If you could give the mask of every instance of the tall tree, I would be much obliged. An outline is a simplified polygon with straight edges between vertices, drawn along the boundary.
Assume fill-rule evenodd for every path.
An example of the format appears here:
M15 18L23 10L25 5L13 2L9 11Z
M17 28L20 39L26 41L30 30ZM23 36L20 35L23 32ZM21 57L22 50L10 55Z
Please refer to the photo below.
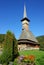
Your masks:
M17 42L15 41L17 41L14 35L14 34L9 31L8 30L5 36L4 44L4 48L2 56L3 56L3 61L5 62L14 61L14 58L18 56L18 51Z

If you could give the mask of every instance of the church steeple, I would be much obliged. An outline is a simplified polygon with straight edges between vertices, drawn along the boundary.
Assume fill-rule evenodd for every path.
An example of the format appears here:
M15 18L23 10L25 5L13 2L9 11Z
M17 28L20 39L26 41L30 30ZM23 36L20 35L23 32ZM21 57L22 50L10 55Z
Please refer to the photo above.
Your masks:
M23 19L21 20L22 22L22 29L28 30L29 21L30 21L27 17L26 6L24 4L24 10Z
M31 21L27 18L27 14L26 7L24 4L24 8L23 19L21 21L27 20L28 22Z
M24 17L22 18L26 18L25 17L27 18L26 8L25 4L24 6Z

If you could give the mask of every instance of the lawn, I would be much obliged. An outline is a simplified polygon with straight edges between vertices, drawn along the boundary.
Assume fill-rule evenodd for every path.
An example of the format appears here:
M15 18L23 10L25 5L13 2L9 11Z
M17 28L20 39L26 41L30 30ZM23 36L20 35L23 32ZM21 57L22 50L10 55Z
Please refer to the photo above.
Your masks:
M44 65L44 51L34 50L26 50L24 51L19 51L20 55L26 55L24 56L29 55L34 55L35 57L35 61L36 65Z

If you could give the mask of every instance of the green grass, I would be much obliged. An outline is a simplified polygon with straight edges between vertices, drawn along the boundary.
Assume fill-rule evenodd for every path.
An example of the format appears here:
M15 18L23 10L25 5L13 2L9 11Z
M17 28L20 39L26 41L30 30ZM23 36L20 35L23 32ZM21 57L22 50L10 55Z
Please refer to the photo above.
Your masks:
M27 50L23 51L19 51L20 55L34 55L35 57L35 61L36 65L44 65L44 51L34 50Z

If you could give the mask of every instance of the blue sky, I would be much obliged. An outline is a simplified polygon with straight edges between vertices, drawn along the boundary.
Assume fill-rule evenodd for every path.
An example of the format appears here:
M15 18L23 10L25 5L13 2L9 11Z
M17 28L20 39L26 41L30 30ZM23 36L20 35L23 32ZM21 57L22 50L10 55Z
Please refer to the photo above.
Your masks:
M35 36L37 36L44 35L44 0L0 0L0 34L5 34L8 30L12 31L15 35L17 39L18 39L20 35L22 30L22 26L21 19L23 18L24 4L25 3L27 11L27 15L30 20L29 29L30 30L32 31Z

